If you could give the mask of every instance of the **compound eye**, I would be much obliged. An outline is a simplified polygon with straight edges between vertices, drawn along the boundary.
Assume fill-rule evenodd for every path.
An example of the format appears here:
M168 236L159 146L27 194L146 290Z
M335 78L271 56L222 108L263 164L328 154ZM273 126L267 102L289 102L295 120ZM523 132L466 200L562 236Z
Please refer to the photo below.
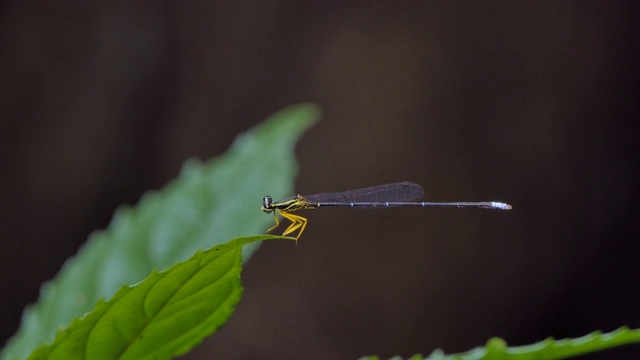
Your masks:
M273 203L272 199L270 196L266 196L263 198L263 202L262 209L264 212L269 213L273 211L272 207L272 203Z

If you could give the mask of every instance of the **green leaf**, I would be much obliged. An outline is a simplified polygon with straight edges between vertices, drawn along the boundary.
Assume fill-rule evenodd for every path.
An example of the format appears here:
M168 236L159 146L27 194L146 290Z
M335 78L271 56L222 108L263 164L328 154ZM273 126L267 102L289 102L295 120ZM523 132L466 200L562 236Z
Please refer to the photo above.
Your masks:
M89 311L99 299L112 297L123 284L133 284L143 279L154 269L163 269L189 257L199 249L208 248L232 238L265 232L274 219L259 210L262 197L268 194L278 198L293 194L293 179L297 171L293 148L296 140L319 116L318 108L310 104L301 104L278 112L262 124L239 136L226 154L203 164L195 160L188 161L184 166L179 177L160 191L145 194L135 208L123 207L117 210L113 219L105 231L94 233L75 257L68 260L54 280L42 287L39 302L25 310L20 328L0 355L1 359L23 359L44 342L50 342L59 327L68 325L72 319ZM255 248L255 243L244 247L245 259Z
M256 236L236 239L206 251L199 251L187 261L179 263L164 271L154 272L143 281L133 286L123 286L110 301L98 301L94 309L83 317L74 319L69 327L58 332L54 342L35 351L29 358L33 360L42 359L169 359L187 352L223 325L232 314L241 297L242 287L240 282L242 246L259 240L274 239L295 239L273 236Z
M530 360L553 359L564 359L634 343L640 343L640 329L630 329L623 327L609 333L597 331L582 337L557 340L550 338L531 345L508 347L506 341L500 338L491 338L484 347L478 347L464 353L447 355L440 350L436 350L426 358L419 355L412 356L410 360L475 360L479 359L490 360ZM361 358L372 360L379 358L375 356Z

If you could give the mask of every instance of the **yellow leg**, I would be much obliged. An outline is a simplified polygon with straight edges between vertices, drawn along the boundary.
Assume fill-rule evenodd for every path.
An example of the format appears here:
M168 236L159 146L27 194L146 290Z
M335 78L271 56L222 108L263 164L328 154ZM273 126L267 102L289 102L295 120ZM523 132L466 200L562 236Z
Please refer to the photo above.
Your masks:
M275 211L273 212L275 221L275 225L267 230L266 233L267 234L269 234L271 231L279 226L279 221Z
M282 235L285 236L294 232L299 229L300 229L298 233L295 237L297 241L303 232L306 227L307 223L307 219L301 216L288 213L281 211L280 212L281 215L292 222L283 233Z

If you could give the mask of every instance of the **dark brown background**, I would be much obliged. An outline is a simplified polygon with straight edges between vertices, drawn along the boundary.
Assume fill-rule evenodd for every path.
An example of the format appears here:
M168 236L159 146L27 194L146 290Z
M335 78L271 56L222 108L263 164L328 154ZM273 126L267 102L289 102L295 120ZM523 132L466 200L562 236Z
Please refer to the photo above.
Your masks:
M324 109L324 118L297 146L301 167L296 189L303 193L334 191L408 179L424 185L429 200L506 200L515 206L511 213L470 210L395 209L387 211L320 210L310 214L310 226L298 246L267 243L244 269L245 297L227 326L186 358L269 359L281 358L348 359L371 353L406 356L440 347L452 353L483 344L490 336L501 336L516 345L551 337L579 336L596 329L611 330L623 324L640 327L637 259L640 246L638 106L638 45L633 2L393 2L328 3L254 2L58 3L5 2L0 9L0 200L2 340L16 331L23 306L36 300L40 283L51 278L94 229L104 228L117 204L135 203L146 189L157 189L175 176L186 157L208 158L224 152L236 134L288 104L314 100ZM639 357L638 345L588 358Z

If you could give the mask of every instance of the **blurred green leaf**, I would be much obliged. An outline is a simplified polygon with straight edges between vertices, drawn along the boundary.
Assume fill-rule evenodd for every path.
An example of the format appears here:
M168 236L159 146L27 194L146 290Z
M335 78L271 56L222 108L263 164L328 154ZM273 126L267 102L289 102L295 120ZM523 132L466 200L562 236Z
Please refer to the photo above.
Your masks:
M199 251L187 261L179 263L164 271L154 272L143 281L133 286L123 286L110 301L98 301L94 309L83 317L74 319L69 327L59 332L53 343L39 348L28 358L32 360L43 359L167 359L184 354L223 325L232 314L241 297L242 289L240 280L242 246L261 240L276 239L294 239L267 235L239 238L205 251Z
M154 269L163 269L189 257L199 249L210 247L232 238L264 232L274 218L259 211L262 197L268 194L278 198L293 194L293 179L298 170L292 149L297 139L319 116L319 110L312 104L302 104L287 108L275 114L262 124L239 136L224 155L204 163L192 159L185 164L179 177L160 191L145 194L135 208L121 207L106 230L94 233L77 255L66 262L58 275L42 288L39 301L25 310L20 328L15 336L2 351L1 359L23 359L43 343L52 341L57 329L90 310L99 299L112 297L123 284L133 284L143 279ZM246 258L255 248L255 243L244 248Z
M478 347L464 353L447 355L440 350L436 350L427 357L416 355L412 356L410 360L487 360L529 360L564 359L634 343L640 343L640 329L630 329L623 327L609 333L604 333L597 331L582 337L557 340L550 338L531 345L508 347L506 341L500 338L491 338L484 347ZM361 360L379 360L378 356L363 357Z

